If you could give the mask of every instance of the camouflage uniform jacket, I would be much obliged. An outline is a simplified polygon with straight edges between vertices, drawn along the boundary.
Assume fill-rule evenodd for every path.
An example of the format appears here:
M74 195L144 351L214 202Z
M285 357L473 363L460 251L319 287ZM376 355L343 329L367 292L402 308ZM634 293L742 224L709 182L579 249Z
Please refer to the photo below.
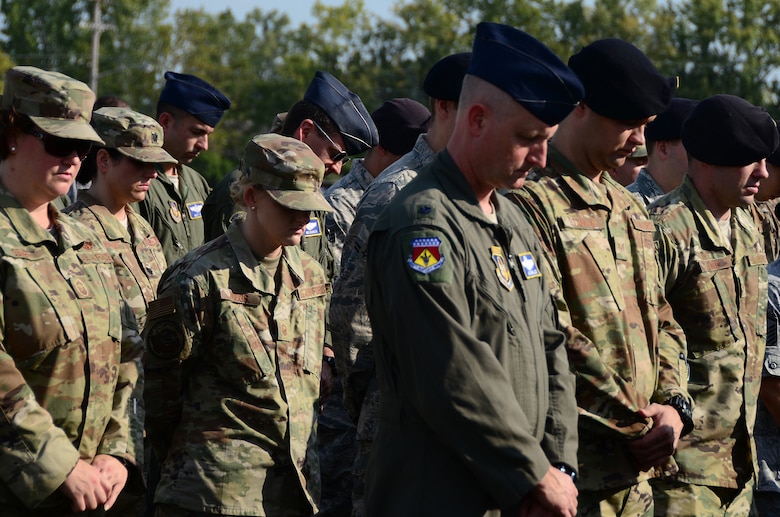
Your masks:
M334 257L334 270L337 276L340 269L341 255L345 237L354 220L357 206L363 194L374 178L363 165L363 159L354 160L349 173L326 190L325 197L335 210L326 215L325 222L328 238L331 244Z
M635 182L627 186L627 190L633 194L644 203L644 207L648 205L665 194L661 188L648 172L646 168L642 168Z
M90 462L96 455L106 454L133 461L128 445L127 402L138 374L136 359L141 353L140 340L122 340L123 322L133 316L122 302L110 255L93 232L83 225L50 207L57 236L39 226L12 195L0 186L0 373L0 396L4 418L0 427L0 455L3 467L0 477L0 500L3 515L22 514L24 508L51 509L51 515L69 513L71 501L57 490L80 458Z
M749 206L750 212L756 226L762 235L764 249L769 263L780 257L780 221L777 214L778 206L780 202L780 198L767 201L757 201Z
M552 272L550 286L558 308L561 327L568 334L568 357L577 378L577 399L580 413L579 434L580 490L597 490L630 486L650 476L671 473L677 468L672 462L648 473L637 473L631 463L625 441L645 435L653 422L637 413L651 402L663 402L677 393L687 397L685 375L685 337L663 295L653 239L655 227L641 203L604 172L597 183L581 173L551 145L546 169L536 171L535 181L527 181L523 189L509 194L526 212L547 251L546 258Z
M552 462L576 466L576 406L573 375L569 371L563 334L556 330L554 306L540 269L541 247L526 219L513 204L493 194L497 224L484 215L467 181L445 149L391 203L376 222L368 246L366 277L366 302L375 331L376 364L381 394L380 421L367 476L367 507L371 515L440 515L481 516L489 509L515 507L543 477Z
M167 263L171 264L192 249L204 243L205 236L202 215L203 204L211 189L205 179L193 169L181 163L177 168L179 182L178 191L169 177L158 169L158 176L151 183L145 199L137 205L138 213L148 221L161 243Z
M259 263L241 234L241 224L233 224L224 235L191 252L166 272L160 284L158 300L151 304L146 328L147 430L159 458L165 458L155 501L201 512L236 515L287 515L293 503L303 504L310 512L316 510L319 482L315 441L326 302L330 291L321 267L296 247L285 247L279 264L277 294L274 279Z
M167 266L161 245L149 224L129 206L125 208L129 223L127 229L103 206L86 191L81 190L76 203L67 208L65 212L80 221L99 235L113 258L115 270L121 286L123 296L133 310L140 329L144 326L148 304L156 298L157 286L160 279Z
M360 416L357 438L363 440L372 440L375 432L378 397L372 347L370 343L372 333L363 295L364 275L366 264L366 249L369 235L377 218L393 197L414 178L421 167L433 159L434 153L422 133L418 138L413 149L385 170L369 185L357 206L355 219L345 238L340 273L334 284L334 291L331 303L329 322L339 371L344 381L345 404L355 420Z
M759 491L780 492L780 427L766 408L759 399L756 422L754 432L759 467L757 489ZM780 262L776 261L767 266L768 276L768 294L766 348L764 360L762 377L780 378L780 342L778 342L780 325Z
M694 400L694 431L681 439L675 458L680 468L677 477L679 481L702 485L735 488L743 486L757 471L753 433L765 345L767 274L762 242L748 210L741 208L733 209L731 215L731 243L723 238L717 222L706 207L690 179L686 177L682 185L650 206L650 212L659 227L659 259L666 278L666 295L687 338L690 373L688 384Z

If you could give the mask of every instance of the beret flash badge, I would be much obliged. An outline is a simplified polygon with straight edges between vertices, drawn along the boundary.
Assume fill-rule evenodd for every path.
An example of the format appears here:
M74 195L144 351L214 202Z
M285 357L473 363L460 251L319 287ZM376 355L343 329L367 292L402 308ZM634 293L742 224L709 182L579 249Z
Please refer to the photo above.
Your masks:
M407 259L408 266L413 270L423 274L428 274L442 267L445 261L445 257L441 255L440 249L441 239L434 237L425 237L421 238L416 238L411 241L412 253Z

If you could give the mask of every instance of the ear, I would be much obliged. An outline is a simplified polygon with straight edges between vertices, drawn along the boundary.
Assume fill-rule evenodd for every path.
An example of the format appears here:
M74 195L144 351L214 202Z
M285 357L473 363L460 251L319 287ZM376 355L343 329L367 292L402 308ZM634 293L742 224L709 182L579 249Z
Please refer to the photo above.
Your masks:
M172 114L168 112L162 112L158 118L158 122L164 131L169 129L173 124L174 120L175 120Z
M476 137L477 136L481 135L485 128L490 114L487 106L481 103L476 103L469 107L467 114L467 117L470 134Z
M102 148L97 151L96 156L96 165L98 174L106 174L108 171L109 162L111 158L107 150Z
M661 157L665 159L669 154L669 141L662 140L655 143L654 153L658 153Z
M257 198L256 198L258 191L253 187L249 186L244 189L242 198L245 206L248 211L252 207L257 205Z
M294 134L290 136L304 143L306 139L312 132L316 131L313 120L307 118L302 121L293 133Z

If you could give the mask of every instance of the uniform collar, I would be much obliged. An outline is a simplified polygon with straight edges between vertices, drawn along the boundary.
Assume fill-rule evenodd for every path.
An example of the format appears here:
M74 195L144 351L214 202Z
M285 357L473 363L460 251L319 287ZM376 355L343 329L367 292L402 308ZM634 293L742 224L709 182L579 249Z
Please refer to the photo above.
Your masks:
M548 147L547 166L543 169L533 170L536 178L548 177L558 179L567 186L572 195L588 206L610 208L611 202L605 197L607 193L600 187L607 185L614 187L619 186L611 178L608 172L602 172L598 182L590 179L579 170L551 143Z

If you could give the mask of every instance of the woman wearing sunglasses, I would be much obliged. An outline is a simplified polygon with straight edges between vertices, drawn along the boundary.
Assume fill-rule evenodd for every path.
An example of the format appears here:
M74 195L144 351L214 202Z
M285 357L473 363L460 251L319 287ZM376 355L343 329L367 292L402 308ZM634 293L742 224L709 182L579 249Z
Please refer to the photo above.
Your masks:
M0 404L4 418L0 419L0 506L3 516L64 515L111 508L130 474L137 475L128 446L127 403L139 370L134 360L141 351L140 341L134 337L130 326L124 327L123 317L133 318L124 306L111 257L96 235L85 226L57 211L50 202L67 192L92 144L103 142L89 124L94 95L85 84L58 73L22 66L13 68L6 74L0 111Z

